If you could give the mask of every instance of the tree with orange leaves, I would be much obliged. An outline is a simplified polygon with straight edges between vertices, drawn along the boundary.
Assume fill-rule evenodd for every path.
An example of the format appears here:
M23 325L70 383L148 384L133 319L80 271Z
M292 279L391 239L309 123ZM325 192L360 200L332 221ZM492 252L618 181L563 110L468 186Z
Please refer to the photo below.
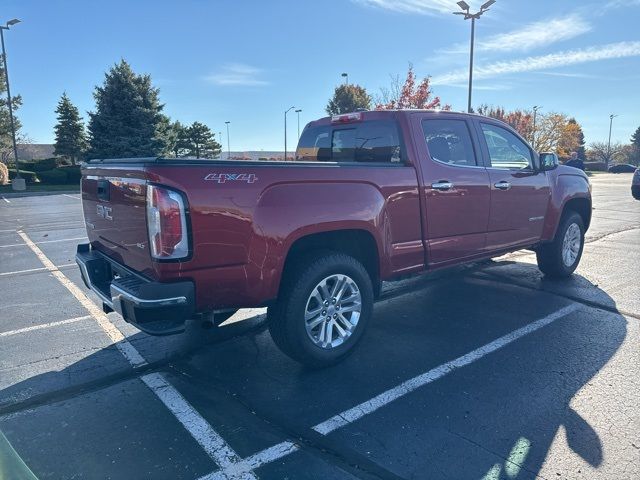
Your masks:
M376 110L411 109L434 109L449 110L450 106L446 104L442 105L440 97L433 95L430 83L430 77L425 77L417 84L416 76L413 70L413 66L410 64L404 84L400 87L399 77L392 78L392 84L390 89L381 89L382 95L376 106Z

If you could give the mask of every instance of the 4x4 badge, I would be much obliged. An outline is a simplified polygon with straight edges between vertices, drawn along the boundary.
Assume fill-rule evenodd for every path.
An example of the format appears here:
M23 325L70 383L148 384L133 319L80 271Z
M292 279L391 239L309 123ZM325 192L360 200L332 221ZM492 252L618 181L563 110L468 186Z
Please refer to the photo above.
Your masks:
M209 181L214 181L220 184L224 183L228 181L241 181L246 182L250 184L258 180L255 174L235 173L210 173L204 177L204 180Z

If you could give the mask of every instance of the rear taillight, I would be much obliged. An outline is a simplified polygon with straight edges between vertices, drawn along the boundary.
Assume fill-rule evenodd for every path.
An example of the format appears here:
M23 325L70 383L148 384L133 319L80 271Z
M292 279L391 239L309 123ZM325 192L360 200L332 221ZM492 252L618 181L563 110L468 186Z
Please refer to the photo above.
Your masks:
M189 255L189 244L185 208L185 204L181 194L175 191L152 185L147 185L147 221L151 255L157 259L179 259Z

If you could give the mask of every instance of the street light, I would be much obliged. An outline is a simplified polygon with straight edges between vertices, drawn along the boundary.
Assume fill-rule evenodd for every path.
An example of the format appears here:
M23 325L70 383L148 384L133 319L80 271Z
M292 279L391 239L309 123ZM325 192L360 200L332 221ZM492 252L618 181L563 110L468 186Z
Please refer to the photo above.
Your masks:
M469 12L470 6L464 1L458 1L457 4L464 12L452 12L457 15L464 15L465 20L471 19L471 30L470 53L469 80L468 103L468 112L471 113L472 87L473 64L474 48L475 20L479 19L483 13L487 11L490 6L494 4L496 0L489 0L481 6L479 11L473 14Z
M294 112L297 113L297 125L298 141L300 137L300 112L302 112L302 109L298 109Z
M348 72L347 74L346 72L341 74L342 77L345 78L345 85L348 85L349 83L348 76Z
M284 159L286 162L287 156L287 113L296 107L292 106L284 112Z
M16 176L12 184L12 188L15 190L24 190L26 187L26 183L22 178L20 173L17 149L15 126L13 114L8 71L6 54L4 40L4 30L9 30L10 27L21 22L17 18L7 21L5 26L0 25L0 36L2 48L2 62L4 69L7 91L7 98L13 147L15 164L16 166Z
M537 111L543 107L540 106L534 106L533 109L533 118L532 139L532 146L535 151L535 143L536 123Z
M230 156L230 149L229 130L229 124L232 122L228 121L225 121L227 132L227 138L228 156L228 161L231 157Z
M613 118L617 117L618 115L611 114L610 117L610 125L608 141L607 158L607 168L609 163L611 154L610 148L611 142L612 126Z

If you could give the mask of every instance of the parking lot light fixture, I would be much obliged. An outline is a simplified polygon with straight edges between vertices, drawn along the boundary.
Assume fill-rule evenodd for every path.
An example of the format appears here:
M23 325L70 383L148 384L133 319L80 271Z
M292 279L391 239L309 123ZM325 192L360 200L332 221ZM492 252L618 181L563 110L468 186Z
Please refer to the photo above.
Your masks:
M25 184L20 172L17 148L15 125L12 108L12 100L10 91L10 87L6 53L4 39L4 30L9 30L11 26L21 22L17 18L7 21L5 26L0 25L0 38L2 50L2 63L4 70L7 92L7 101L12 139L14 158L16 169L16 176L14 180L18 180L18 182L12 182L13 188L15 189L24 190Z
M489 7L493 5L496 0L490 0L481 5L480 10L475 13L470 13L470 6L464 1L462 0L457 2L458 6L464 11L460 12L452 12L456 15L463 15L465 20L471 19L471 29L470 52L469 77L468 98L468 106L467 110L470 114L472 110L471 104L472 98L473 59L474 57L474 46L475 24L475 20L479 19L484 12L488 11Z
M346 73L342 73L341 75L345 80L345 85L349 85L348 73L344 72Z
M608 168L611 154L611 142L612 126L613 118L617 117L619 115L611 114L609 118L610 118L610 124L608 140L607 157L607 166Z
M229 132L229 124L232 122L228 121L225 121L227 132L227 143L228 155L227 159L229 160L231 158L230 155L230 142L229 137L230 139Z
M297 109L296 108L295 113L297 113L297 131L298 141L300 137L300 112L302 112L302 109Z
M535 144L536 123L537 111L543 107L537 105L533 107L533 119L532 132L531 139L532 137L531 143L534 150L536 149Z
M284 159L286 162L287 156L287 113L293 109L295 109L295 106L291 106L291 107L287 109L284 113Z

